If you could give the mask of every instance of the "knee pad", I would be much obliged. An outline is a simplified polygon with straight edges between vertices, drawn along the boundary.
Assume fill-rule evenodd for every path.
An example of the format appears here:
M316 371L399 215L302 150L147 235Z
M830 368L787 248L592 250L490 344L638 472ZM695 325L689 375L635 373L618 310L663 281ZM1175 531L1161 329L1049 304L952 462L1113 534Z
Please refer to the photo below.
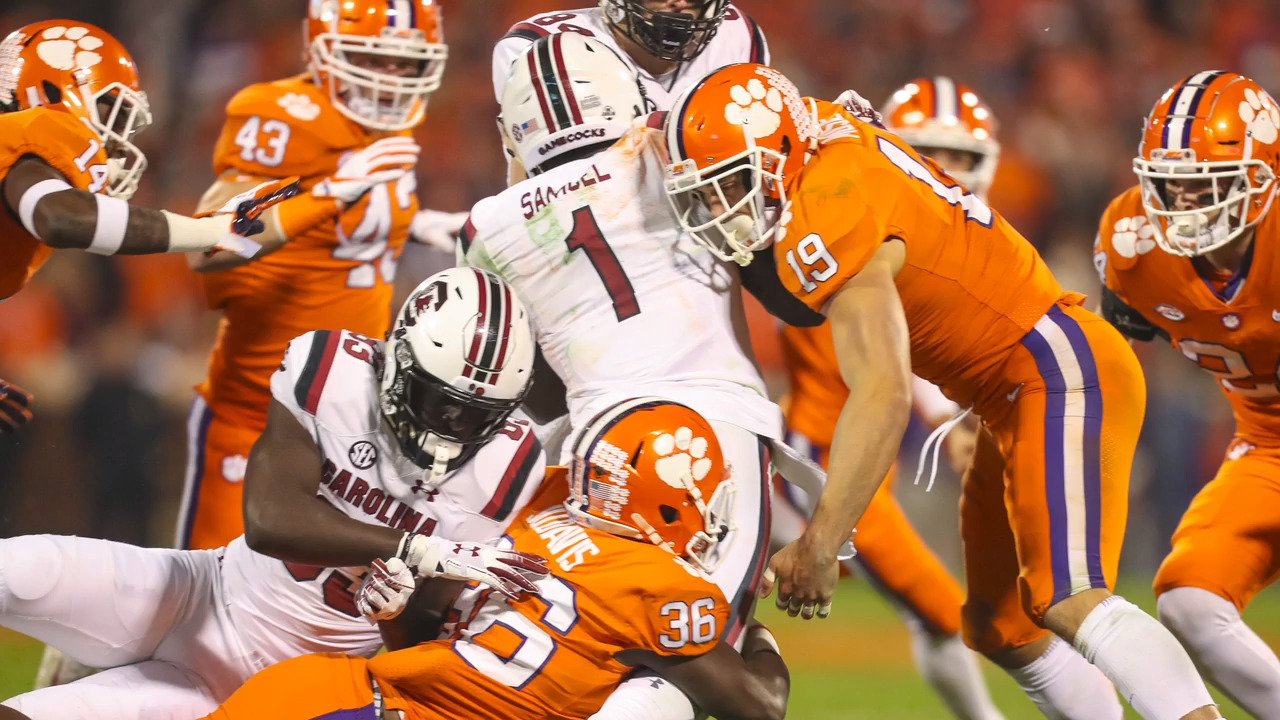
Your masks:
M28 601L37 600L48 594L59 582L63 566L63 550L51 535L33 535L0 540L0 609L10 600Z

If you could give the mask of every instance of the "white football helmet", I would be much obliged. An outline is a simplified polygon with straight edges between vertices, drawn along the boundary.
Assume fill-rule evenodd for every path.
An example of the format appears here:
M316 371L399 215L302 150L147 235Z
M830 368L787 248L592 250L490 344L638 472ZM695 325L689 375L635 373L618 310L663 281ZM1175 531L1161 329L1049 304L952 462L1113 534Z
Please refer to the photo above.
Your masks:
M627 132L633 120L646 111L645 95L634 72L606 45L578 33L555 33L539 39L514 62L503 94L500 123L524 167L533 175L548 161L565 153L593 145L615 141Z
M413 291L401 309L387 343L381 378L381 409L407 456L429 472L428 482L438 482L454 459L467 459L502 428L507 417L522 401L530 385L535 348L534 338L526 310L511 288L495 274L469 267L457 267L429 276Z

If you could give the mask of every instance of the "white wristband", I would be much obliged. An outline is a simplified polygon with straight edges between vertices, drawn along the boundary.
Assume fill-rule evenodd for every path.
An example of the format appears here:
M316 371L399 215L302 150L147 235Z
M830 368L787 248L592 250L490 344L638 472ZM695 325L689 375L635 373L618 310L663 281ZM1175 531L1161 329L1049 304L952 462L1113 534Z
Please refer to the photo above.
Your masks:
M207 251L216 248L226 235L231 234L230 223L230 215L222 214L199 218L194 218L161 210L167 221L169 236L169 252Z
M26 190L20 200L18 210L19 219L24 228L33 236L40 238L34 226L34 213L37 205L41 199L52 193L73 189L71 185L61 179L46 179L35 184Z
M97 204L97 217L94 235L90 244L86 249L89 252L102 255L112 255L118 252L124 241L126 233L130 208L129 204L123 199L98 194L94 196Z

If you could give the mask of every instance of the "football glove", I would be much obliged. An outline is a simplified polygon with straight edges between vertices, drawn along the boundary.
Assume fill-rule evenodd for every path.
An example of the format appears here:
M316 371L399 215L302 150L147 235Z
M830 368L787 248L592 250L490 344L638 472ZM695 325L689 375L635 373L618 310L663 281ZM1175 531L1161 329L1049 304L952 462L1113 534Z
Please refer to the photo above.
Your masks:
M299 178L297 176L265 182L232 197L216 210L196 215L202 222L206 219L217 219L230 214L231 222L207 250L210 253L222 250L229 251L246 258L253 258L262 247L248 237L263 232L265 226L260 217L268 209L300 193L301 189Z
M414 592L415 588L413 573L402 559L393 557L385 561L378 559L373 562L369 571L363 579L355 597L355 604L358 611L367 618L374 621L381 621L393 619L403 612Z
M0 380L0 434L13 433L32 419L33 415L29 408L33 398L31 394L14 384Z
M401 541L397 557L413 569L418 577L431 578L441 577L469 582L474 581L491 587L510 598L516 599L521 592L538 593L535 582L547 576L549 572L545 559L535 555L471 542L460 542L407 532Z
M416 213L411 222L410 229L410 238L418 242L441 250L450 251L454 250L459 234L469 215L465 212L447 212L424 209Z
M883 117L869 101L850 88L836 98L835 103L841 106L860 120L884 129Z
M322 198L332 198L346 205L356 202L375 185L395 181L414 168L417 162L420 149L413 137L385 137L350 155L342 161L334 175L321 181L311 190L314 196Z

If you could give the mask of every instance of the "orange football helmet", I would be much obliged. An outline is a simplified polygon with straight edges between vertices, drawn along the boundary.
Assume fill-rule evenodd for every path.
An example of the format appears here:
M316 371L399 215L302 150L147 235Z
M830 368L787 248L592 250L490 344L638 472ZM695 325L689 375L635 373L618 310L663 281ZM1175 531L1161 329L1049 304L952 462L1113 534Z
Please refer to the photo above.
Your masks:
M808 151L815 148L820 129L814 109L806 104L796 87L778 71L763 65L744 63L723 67L687 89L665 120L666 144L670 162L665 183L667 195L682 226L717 257L748 265L754 252L769 245L776 230L781 207L786 203L785 183L805 164ZM732 192L727 195L723 183L728 180Z
M972 89L945 76L915 79L894 92L884 109L885 125L923 155L932 156L932 150L943 149L976 155L976 162L970 171L947 171L976 195L985 198L991 186L998 162L1000 147L995 138L996 121L989 108Z
M65 111L80 119L100 138L109 159L106 194L127 199L133 195L147 164L145 156L132 141L133 137L151 123L150 105L141 89L135 63L121 43L102 29L87 23L69 20L48 20L24 26L0 41L0 111L23 110L39 106Z
M305 24L310 68L317 84L328 88L332 103L343 115L368 128L387 131L407 129L419 123L425 115L428 96L440 86L447 57L447 47L443 42L441 9L437 0L310 0L309 16Z
M1154 228L1156 242L1163 250L1176 255L1197 256L1222 247L1245 233L1269 211L1276 193L1276 177L1280 169L1280 113L1275 100L1253 80L1232 72L1203 71L1183 79L1161 97L1146 120L1138 157L1134 158L1134 170L1140 180L1143 206Z
M656 397L631 399L607 409L592 419L576 441L569 478L571 495L564 503L571 516L580 524L617 535L650 542L680 556L705 572L713 572L724 552L716 550L731 533L735 489L713 428L701 415L686 406Z

